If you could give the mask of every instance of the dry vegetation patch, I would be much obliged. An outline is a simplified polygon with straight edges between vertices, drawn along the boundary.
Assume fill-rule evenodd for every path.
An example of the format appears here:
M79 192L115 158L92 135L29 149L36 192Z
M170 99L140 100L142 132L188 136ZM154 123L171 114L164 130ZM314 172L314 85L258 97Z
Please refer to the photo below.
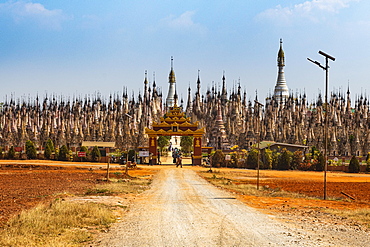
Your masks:
M111 223L120 218L127 209L131 198L148 188L155 171L139 168L135 170L131 170L126 175L122 169L112 169L109 174L110 180L106 181L106 171L101 169L93 169L85 167L69 167L47 166L20 164L7 166L3 165L0 169L0 187L2 191L0 198L0 246L78 246L91 240L94 234L107 229Z
M329 200L322 200L323 190L323 173L315 172L267 171L261 171L260 184L260 190L256 190L256 171L252 170L222 169L213 169L213 172L197 169L199 174L209 182L237 194L239 199L249 205L263 210L267 210L293 216L311 216L316 217L327 216L333 218L339 222L342 221L358 222L366 225L370 228L370 199L369 195L370 187L370 183L365 181L370 181L370 176L366 174L361 174L357 176L341 173L332 173L328 174L328 190ZM354 196L357 200L352 200L341 194L343 190Z
M357 221L365 225L369 228L370 228L370 209L368 208L363 208L365 209L346 210L330 209L326 210L326 212L340 216L343 219L349 219Z
M0 232L0 246L73 246L91 240L92 236L91 230L99 230L107 227L116 220L110 209L104 205L93 203L76 203L59 200L57 200L49 204L41 204L34 208L27 211L24 211L17 216L8 221L8 223L4 230Z

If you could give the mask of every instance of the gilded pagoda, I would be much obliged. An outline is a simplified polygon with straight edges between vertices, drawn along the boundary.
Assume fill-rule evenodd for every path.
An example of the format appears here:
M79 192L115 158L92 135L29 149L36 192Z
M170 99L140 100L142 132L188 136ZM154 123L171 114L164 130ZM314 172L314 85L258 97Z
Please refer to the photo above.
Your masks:
M194 136L193 145L193 165L200 165L202 156L202 137L205 133L205 128L198 128L199 122L191 123L191 118L186 116L181 107L177 106L176 99L175 101L175 105L169 108L168 112L164 116L160 118L160 122L151 124L153 129L145 128L145 134L147 134L149 138L149 152L152 153L150 163L155 165L157 158L157 140L158 136Z

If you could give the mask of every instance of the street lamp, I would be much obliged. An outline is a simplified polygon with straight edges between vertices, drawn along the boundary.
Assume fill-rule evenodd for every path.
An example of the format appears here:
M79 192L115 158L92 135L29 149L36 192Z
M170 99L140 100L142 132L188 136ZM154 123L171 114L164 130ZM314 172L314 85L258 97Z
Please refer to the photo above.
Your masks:
M260 122L260 126L259 130L260 129L258 133L258 141L257 145L258 153L257 170L257 190L259 190L259 182L260 160L260 138L262 130L262 125ZM253 101L259 106L257 107L263 107L263 104L259 102L256 100Z
M325 144L324 155L325 159L324 172L324 200L328 199L327 198L327 165L328 157L327 153L328 139L328 117L327 119L328 111L328 77L329 67L328 62L329 64L329 59L335 62L335 58L321 51L317 52L324 57L325 57L325 62L326 62L325 66L321 65L318 61L313 61L312 59L308 58L307 59L311 62L315 64L324 70L325 70L326 74L326 78L325 83L326 83L325 94L325 123L324 128Z

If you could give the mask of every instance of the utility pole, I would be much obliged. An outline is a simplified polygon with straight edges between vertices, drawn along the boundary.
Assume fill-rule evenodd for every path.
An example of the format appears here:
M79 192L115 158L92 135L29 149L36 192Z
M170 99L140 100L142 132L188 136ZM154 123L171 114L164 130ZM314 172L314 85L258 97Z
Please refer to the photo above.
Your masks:
M258 141L257 145L258 153L257 170L257 190L259 190L259 185L260 169L260 142L261 142L260 138L262 130L262 125L260 122L259 131L257 132L258 134ZM255 104L257 104L259 109L264 106L264 105L256 100L254 100Z
M315 64L324 70L325 70L326 74L325 85L325 113L324 118L325 116L324 132L325 144L324 155L325 159L324 172L324 200L328 199L327 198L327 167L328 157L327 153L328 145L328 98L328 85L329 65L329 59L335 62L335 58L321 51L317 52L324 57L325 57L325 66L321 65L318 61L313 61L312 59L308 58L307 59L311 62Z

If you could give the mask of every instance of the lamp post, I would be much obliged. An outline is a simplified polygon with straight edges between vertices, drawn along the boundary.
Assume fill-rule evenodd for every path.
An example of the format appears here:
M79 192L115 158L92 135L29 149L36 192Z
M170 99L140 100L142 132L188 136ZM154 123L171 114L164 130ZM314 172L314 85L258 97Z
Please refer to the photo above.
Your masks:
M260 122L259 131L257 132L258 134L258 141L257 146L258 152L257 169L257 190L259 190L259 186L260 164L260 138L262 130L262 125ZM259 108L264 106L263 105L263 104L259 102L256 100L253 101L258 105Z
M324 135L325 141L324 146L325 144L324 153L325 160L324 171L324 200L328 199L327 198L327 165L328 157L327 153L328 143L328 116L327 118L328 112L328 82L329 64L329 59L335 62L335 58L321 51L317 52L324 57L325 57L325 66L321 65L318 61L313 61L312 59L308 58L307 59L311 62L315 64L324 70L325 70L326 74L326 78L325 83L326 84L325 91L325 116Z

